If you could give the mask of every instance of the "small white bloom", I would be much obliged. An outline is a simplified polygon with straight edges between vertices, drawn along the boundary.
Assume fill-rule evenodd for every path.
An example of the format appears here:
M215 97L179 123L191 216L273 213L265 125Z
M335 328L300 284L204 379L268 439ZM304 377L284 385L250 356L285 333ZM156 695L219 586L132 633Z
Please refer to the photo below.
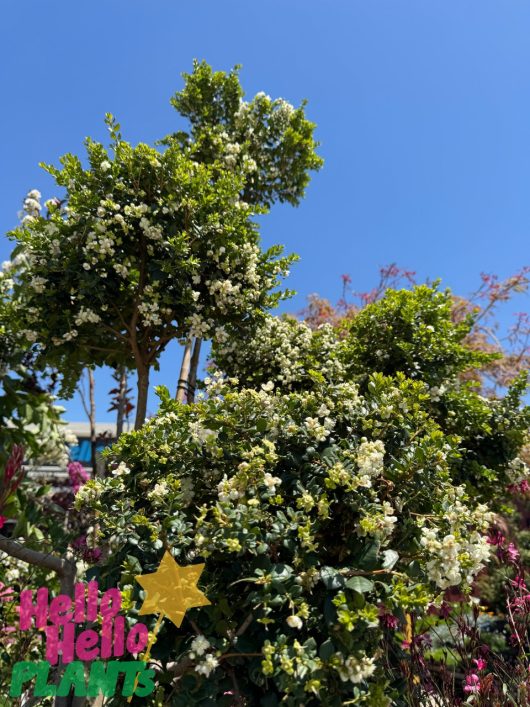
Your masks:
M202 656L211 645L209 641L202 635L199 635L194 638L191 644L191 649L194 655Z
M207 677L218 667L219 663L218 659L211 653L206 655L204 661L195 667L195 671Z
M286 620L287 624L292 628L301 629L303 625L303 621L300 617L295 615L290 615Z

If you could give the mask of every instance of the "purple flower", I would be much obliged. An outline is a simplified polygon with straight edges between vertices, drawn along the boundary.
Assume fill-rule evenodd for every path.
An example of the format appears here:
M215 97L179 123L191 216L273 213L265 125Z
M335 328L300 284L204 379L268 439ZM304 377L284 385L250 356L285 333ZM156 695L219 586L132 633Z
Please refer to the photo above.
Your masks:
M77 537L72 543L72 547L79 552L84 561L90 564L95 564L100 560L102 553L101 549L97 547L89 548L87 544L87 536L84 534Z

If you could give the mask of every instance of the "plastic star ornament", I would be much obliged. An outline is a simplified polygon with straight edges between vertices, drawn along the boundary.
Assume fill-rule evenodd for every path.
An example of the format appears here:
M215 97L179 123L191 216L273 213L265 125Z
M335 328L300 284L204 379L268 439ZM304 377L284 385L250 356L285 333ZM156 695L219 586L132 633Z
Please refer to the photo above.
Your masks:
M144 601L139 611L140 615L159 613L168 618L179 628L187 610L194 607L206 606L211 603L197 586L198 580L204 568L205 564L196 564L183 567L179 566L171 554L166 551L156 572L134 577L147 593Z

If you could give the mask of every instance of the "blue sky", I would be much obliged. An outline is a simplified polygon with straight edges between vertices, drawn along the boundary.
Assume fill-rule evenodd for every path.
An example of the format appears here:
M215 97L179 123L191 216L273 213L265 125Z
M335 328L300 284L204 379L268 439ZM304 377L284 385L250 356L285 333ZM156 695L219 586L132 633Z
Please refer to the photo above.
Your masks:
M15 226L22 196L29 188L38 187L46 198L53 195L50 179L38 168L39 161L54 162L66 151L81 152L84 136L106 139L102 119L107 110L118 117L127 140L151 142L174 129L177 116L167 100L182 83L179 72L191 69L192 58L205 59L219 70L243 63L242 82L250 97L260 90L295 102L308 98L308 116L316 122L325 168L311 181L304 203L297 209L279 205L263 221L264 244L279 242L302 256L288 282L300 294L283 309L299 311L308 293L317 292L335 301L340 295L340 274L349 272L358 291L373 286L379 266L393 261L418 273L419 278L436 277L462 294L475 288L481 271L508 275L530 261L530 3L514 0L439 1L275 0L260 3L237 0L185 3L172 0L97 0L91 3L62 0L3 2L0 25L0 72L2 107L0 114L0 234ZM173 391L178 372L178 349L167 351L153 383L166 383ZM106 412L105 393L110 386L107 375L98 376L98 420L113 419ZM84 419L78 400L67 402L67 419ZM12 246L0 235L0 260L7 257ZM521 298L515 309L529 309L528 297Z

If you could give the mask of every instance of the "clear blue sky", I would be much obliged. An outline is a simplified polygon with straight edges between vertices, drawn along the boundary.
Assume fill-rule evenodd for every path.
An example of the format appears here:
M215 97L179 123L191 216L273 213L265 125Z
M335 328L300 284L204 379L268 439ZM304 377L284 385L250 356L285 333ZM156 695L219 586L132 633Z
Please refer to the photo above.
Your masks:
M0 233L14 226L22 195L33 186L52 197L50 180L38 169L38 161L53 162L66 151L80 152L85 135L106 139L102 119L107 110L119 117L126 139L151 142L175 128L176 115L167 100L181 84L180 72L191 68L192 58L205 59L219 70L243 63L242 82L249 96L260 90L296 102L309 99L308 116L316 122L325 167L311 182L305 202L297 209L279 206L262 222L264 243L280 242L301 255L288 284L300 293L285 309L298 312L308 294L316 291L334 300L340 296L340 273L349 272L358 291L372 287L379 266L394 261L424 277L440 277L457 292L469 292L477 283L481 270L506 276L530 261L530 5L527 1L367 0L298 0L179 2L172 0L96 0L92 2L8 0L2 4L0 24L1 109L0 114ZM178 350L169 349L153 382L174 387L178 368ZM109 378L99 376L98 419L110 419L103 401ZM79 402L68 402L68 419L84 419ZM11 245L0 236L0 259L7 258ZM528 309L527 297L515 309Z

